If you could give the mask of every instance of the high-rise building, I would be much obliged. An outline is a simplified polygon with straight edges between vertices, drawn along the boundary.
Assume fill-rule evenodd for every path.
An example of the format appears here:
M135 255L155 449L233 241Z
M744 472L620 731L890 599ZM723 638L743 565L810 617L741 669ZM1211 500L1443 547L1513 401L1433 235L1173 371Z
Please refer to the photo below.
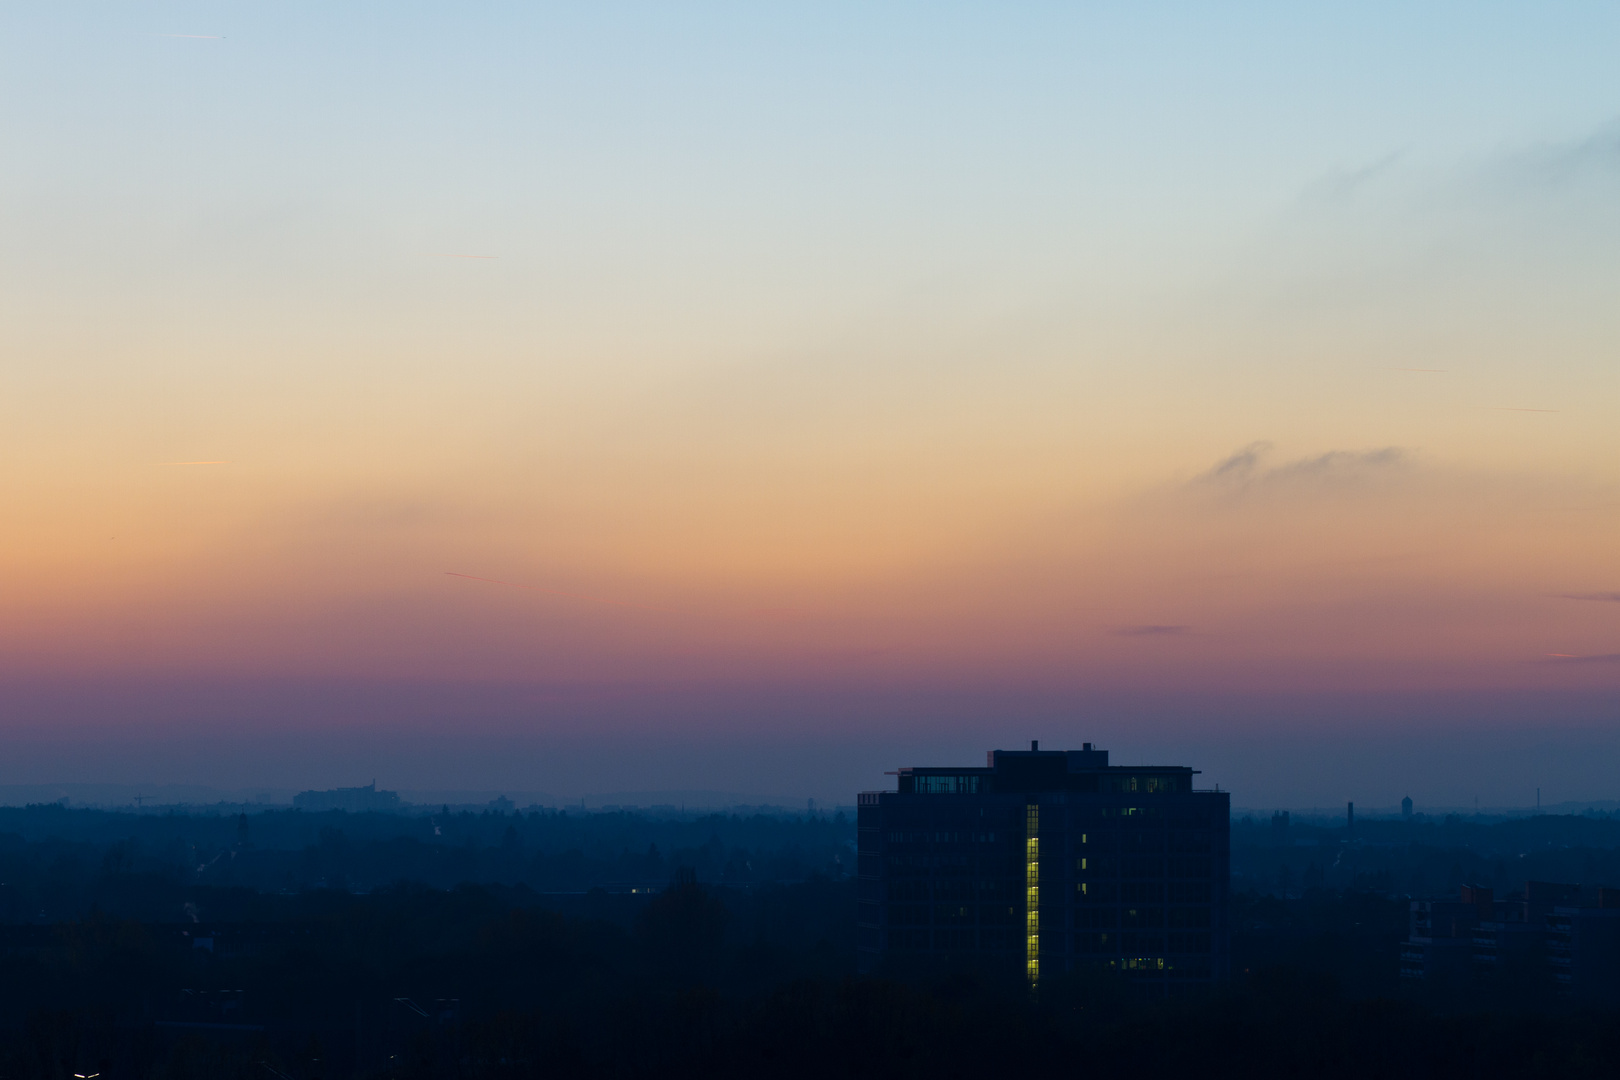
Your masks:
M897 790L859 795L859 947L862 966L869 971L887 954L981 954L1019 963L1031 979L1088 965L1123 972L1157 995L1222 979L1228 969L1229 794L1215 790L1194 790L1191 767L1109 766L1107 750L1041 751L1035 742L1028 751L991 751L984 768L906 768L898 771Z

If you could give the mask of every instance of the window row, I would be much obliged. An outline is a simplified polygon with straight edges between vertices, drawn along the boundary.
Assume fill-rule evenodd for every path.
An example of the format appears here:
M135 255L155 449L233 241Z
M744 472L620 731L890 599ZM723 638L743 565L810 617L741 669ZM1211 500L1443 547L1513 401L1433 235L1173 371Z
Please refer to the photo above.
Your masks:
M1167 934L1109 933L1046 933L1041 935L1041 955L1052 958L1070 952L1083 956L1114 957L1108 964L1117 969L1175 972L1187 977L1208 977L1211 940L1210 934ZM1027 941L1019 929L923 928L891 928L883 933L889 949L899 951L998 952L1015 953L1024 949ZM880 940L876 935L861 938L864 948L877 947L866 943Z
M991 844L1008 838L1007 834L989 830L964 831L920 830L891 830L886 835L887 842L891 844Z
M1125 931L1121 932L1082 932L1073 935L1073 952L1085 954L1117 954L1122 952L1129 955L1158 956L1165 954L1209 954L1212 950L1212 939L1210 933L1180 933L1160 934Z
M1070 918L1075 929L1205 929L1212 925L1211 909L1207 906L1165 907L1108 907L1076 908ZM1009 925L1021 922L1027 916L1023 904L891 904L887 910L887 922L893 926L958 925ZM1060 928L1067 919L1061 909L1049 908L1044 911L1044 920L1050 929Z
M1117 908L1111 907L1079 907L1073 911L1073 926L1078 929L1104 929L1120 926L1135 927L1208 928L1213 918L1208 906L1160 908Z
M954 871L966 872L973 866L967 855L935 854L897 854L886 856L887 867L891 873L913 875L937 870L949 872Z
M1209 878L1212 872L1212 859L1197 857L1173 857L1168 859L1151 857L1131 856L1122 857L1085 855L1074 859L1075 876L1090 878L1160 878Z
M1147 853L1200 854L1210 852L1212 844L1212 836L1208 830L1157 830L1121 831L1088 829L1080 832L1074 837L1074 851L1076 855L1121 852L1126 854Z
M888 923L893 926L908 926L938 924L964 924L1009 925L1023 922L1026 910L1020 904L958 905L891 904L888 909Z
M1007 877L993 880L908 878L889 881L887 889L887 899L894 903L946 902L951 903L1009 903L1020 901L1024 894L1024 882L1018 879Z
M987 777L980 775L962 775L914 775L910 777L912 791L918 794L977 794L987 789Z
M1075 901L1082 904L1100 904L1120 902L1190 904L1206 904L1211 902L1212 888L1210 882L1173 882L1166 884L1154 882L1135 882L1117 883L1110 881L1085 881L1075 885Z

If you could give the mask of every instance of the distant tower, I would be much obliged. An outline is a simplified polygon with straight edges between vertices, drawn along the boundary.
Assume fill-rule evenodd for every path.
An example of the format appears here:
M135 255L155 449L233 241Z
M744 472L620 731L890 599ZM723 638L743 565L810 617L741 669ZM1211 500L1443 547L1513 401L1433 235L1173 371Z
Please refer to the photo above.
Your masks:
M1401 811L1403 819L1410 820L1413 814L1413 800L1408 796L1402 798L1401 805Z
M1347 830L1353 831L1354 823L1354 806L1353 801L1347 803Z

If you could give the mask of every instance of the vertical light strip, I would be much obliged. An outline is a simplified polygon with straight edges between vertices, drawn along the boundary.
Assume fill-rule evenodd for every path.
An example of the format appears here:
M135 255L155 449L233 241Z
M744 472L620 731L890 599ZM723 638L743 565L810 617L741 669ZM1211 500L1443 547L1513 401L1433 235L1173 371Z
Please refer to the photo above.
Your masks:
M1026 807L1026 969L1029 980L1033 983L1038 979L1040 962L1039 937L1039 806L1029 803Z

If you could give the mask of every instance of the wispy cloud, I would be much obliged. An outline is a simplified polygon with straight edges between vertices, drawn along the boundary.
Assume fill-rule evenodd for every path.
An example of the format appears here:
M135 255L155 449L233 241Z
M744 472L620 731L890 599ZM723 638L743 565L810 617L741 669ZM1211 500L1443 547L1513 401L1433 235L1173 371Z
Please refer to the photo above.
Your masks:
M1559 665L1580 665L1620 663L1620 653L1585 655L1550 653L1540 662Z
M1198 479L1204 480L1237 479L1246 479L1253 475L1263 458L1271 452L1273 446L1270 442L1257 441L1249 444L1221 462Z
M1620 172L1620 120L1605 125L1583 138L1534 146L1507 157L1500 165L1501 171L1510 177L1528 182L1559 182L1590 175L1610 177Z
M1409 458L1403 450L1393 447L1362 451L1337 450L1268 467L1264 464L1272 449L1270 442L1259 441L1249 444L1196 478L1195 483L1235 486L1280 482L1322 480L1351 477L1386 471L1405 464Z
M1561 598L1573 600L1605 602L1613 602L1620 603L1620 592L1588 592L1586 593L1569 593L1561 594Z
M1353 197L1361 189L1387 172L1405 156L1408 148L1401 148L1390 152L1369 163L1358 167L1333 169L1307 186L1305 193L1306 198L1327 201L1342 201Z
M1319 477L1387 469L1404 463L1406 456L1399 448L1387 447L1368 451L1331 451L1318 456L1281 465L1269 472L1272 477Z

